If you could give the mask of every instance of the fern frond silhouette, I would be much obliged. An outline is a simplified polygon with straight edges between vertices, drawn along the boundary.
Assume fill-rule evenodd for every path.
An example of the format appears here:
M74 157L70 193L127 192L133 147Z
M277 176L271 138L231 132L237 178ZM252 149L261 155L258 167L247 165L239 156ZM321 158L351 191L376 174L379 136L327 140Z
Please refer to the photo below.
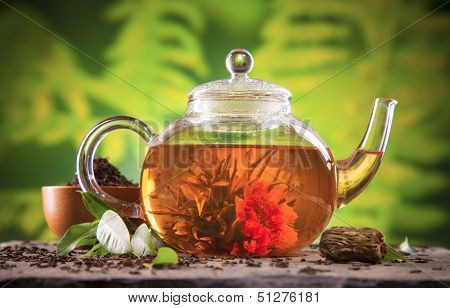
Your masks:
M0 18L0 42L4 42L1 49L2 67L0 71L0 100L2 104L2 111L0 130L4 138L0 147L0 151L4 151L8 145L27 142L31 140L45 146L49 146L66 141L71 141L77 147L83 134L90 125L90 110L86 95L85 88L92 79L80 70L71 51L68 47L34 25L30 23L24 23L22 17L13 12L4 12Z
M196 80L206 75L208 71L199 37L204 29L203 17L199 9L183 1L148 1L144 2L126 1L113 6L106 16L112 21L119 22L123 24L115 42L109 49L107 54L110 61L109 66L113 72L129 81L133 86L119 80L106 72L103 77L96 81L91 87L93 95L98 99L129 115L156 122L161 125L163 120L176 118L184 113L187 94L196 84ZM137 88L150 96L144 95L133 87Z

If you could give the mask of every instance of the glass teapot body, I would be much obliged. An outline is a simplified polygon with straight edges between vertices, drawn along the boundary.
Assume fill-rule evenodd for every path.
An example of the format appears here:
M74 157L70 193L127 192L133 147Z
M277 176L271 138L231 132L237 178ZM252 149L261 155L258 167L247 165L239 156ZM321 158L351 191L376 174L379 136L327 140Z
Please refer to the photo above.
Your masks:
M146 220L162 237L167 244L187 253L206 255L236 255L245 256L292 255L313 241L323 231L336 207L336 175L335 164L327 147L311 129L295 118L287 111L283 114L278 111L274 113L237 115L232 113L217 114L192 112L174 124L152 141L143 165L141 180L141 199ZM249 108L253 108L252 102L247 102Z
M82 190L91 192L110 205L122 216L142 219L157 232L167 244L182 252L199 255L246 256L288 256L297 254L301 249L314 241L326 227L333 213L340 205L348 203L366 187L379 167L386 146L396 101L386 99L376 99L368 128L359 147L347 160L335 161L324 141L307 125L291 114L291 93L279 85L247 77L254 63L251 55L245 50L238 49L229 52L226 63L232 78L201 84L190 93L187 114L156 136L146 124L136 119L127 117L114 117L97 124L83 140L77 158L77 174ZM104 136L115 129L131 129L144 138L149 146L141 172L141 197L139 203L130 204L114 198L103 191L96 182L92 164L95 149Z

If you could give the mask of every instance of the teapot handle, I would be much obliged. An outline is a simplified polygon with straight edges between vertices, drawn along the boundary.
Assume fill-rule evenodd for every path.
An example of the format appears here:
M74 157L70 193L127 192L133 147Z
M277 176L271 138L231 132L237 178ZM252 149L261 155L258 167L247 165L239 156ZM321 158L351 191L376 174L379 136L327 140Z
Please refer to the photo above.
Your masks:
M77 157L76 168L78 180L81 188L83 192L89 192L95 195L104 202L112 207L123 217L145 219L139 203L129 203L118 199L108 194L101 189L95 178L93 167L94 154L99 144L104 137L113 131L121 129L128 129L134 131L144 139L148 145L156 134L143 122L135 118L124 116L117 116L106 119L94 126L88 133L81 143Z

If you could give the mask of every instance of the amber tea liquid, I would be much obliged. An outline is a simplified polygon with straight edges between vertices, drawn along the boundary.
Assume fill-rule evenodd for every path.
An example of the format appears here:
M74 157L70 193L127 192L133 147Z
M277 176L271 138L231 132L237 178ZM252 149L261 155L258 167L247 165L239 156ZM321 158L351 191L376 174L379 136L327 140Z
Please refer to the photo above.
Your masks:
M144 163L141 182L142 198L149 223L157 230L168 244L184 252L202 255L241 255L252 256L293 255L310 243L321 233L329 221L336 205L336 175L333 163L324 160L320 152L315 147L275 146L205 145L162 145L150 148Z

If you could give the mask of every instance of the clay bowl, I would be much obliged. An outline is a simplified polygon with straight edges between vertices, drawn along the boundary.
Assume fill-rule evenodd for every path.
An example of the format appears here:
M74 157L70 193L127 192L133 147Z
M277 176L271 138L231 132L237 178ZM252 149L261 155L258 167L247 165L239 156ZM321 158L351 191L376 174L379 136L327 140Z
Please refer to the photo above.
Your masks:
M94 217L90 213L85 207L80 192L80 187L76 186L45 186L41 188L42 194L44 215L48 225L54 234L61 238L71 225L76 224L93 221ZM107 193L119 199L130 202L138 202L140 195L140 191L139 187L102 186L101 188Z

